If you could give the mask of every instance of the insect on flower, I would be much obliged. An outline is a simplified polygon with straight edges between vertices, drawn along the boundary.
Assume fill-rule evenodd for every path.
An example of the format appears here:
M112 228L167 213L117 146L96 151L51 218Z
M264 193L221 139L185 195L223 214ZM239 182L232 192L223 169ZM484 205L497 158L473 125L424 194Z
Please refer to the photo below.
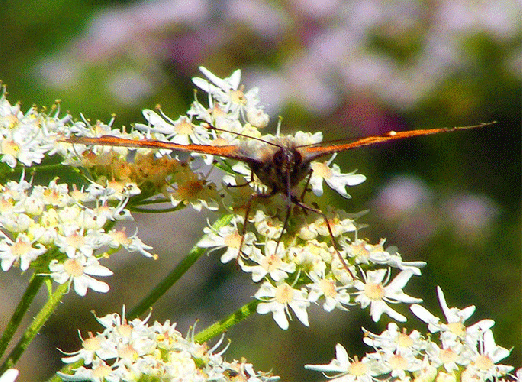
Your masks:
M458 131L492 125L496 122L469 126L397 132L392 131L382 135L368 137L351 141L324 142L310 145L299 145L291 136L281 137L269 141L241 134L237 134L248 139L238 144L218 146L218 145L183 144L147 139L138 140L126 139L110 135L105 135L96 138L84 137L72 137L64 141L75 144L92 145L124 146L135 148L142 148L163 149L219 156L245 162L251 170L250 182L254 181L254 175L270 190L265 193L256 193L252 195L246 204L246 210L241 242L238 250L241 251L252 202L259 198L269 198L278 194L283 194L287 200L287 210L280 239L287 228L292 205L297 206L303 210L313 212L321 215L325 221L331 239L340 261L345 269L351 274L347 264L337 249L331 227L326 216L321 210L304 204L303 199L307 186L301 194L296 193L296 187L308 177L308 181L312 173L311 162L319 158L360 147L373 145L385 142L419 136ZM249 138L261 142L254 150L249 144ZM215 129L209 125L208 129Z

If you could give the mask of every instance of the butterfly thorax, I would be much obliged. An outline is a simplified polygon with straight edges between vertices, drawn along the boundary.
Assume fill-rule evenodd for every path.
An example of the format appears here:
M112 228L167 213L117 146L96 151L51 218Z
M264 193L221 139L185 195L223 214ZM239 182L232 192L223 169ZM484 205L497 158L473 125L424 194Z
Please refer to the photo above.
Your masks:
M309 161L303 161L303 157L297 149L295 143L284 141L276 144L266 144L258 147L247 162L253 172L263 184L267 186L271 189L271 193L274 194L281 192L286 194L306 176L310 168Z

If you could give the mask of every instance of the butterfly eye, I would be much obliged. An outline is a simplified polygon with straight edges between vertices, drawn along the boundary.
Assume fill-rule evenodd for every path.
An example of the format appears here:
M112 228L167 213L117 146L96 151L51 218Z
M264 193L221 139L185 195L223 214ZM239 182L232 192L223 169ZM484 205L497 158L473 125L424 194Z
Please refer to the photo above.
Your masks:
M272 160L274 165L278 166L282 165L285 161L285 154L283 150L279 150L273 155L273 159Z

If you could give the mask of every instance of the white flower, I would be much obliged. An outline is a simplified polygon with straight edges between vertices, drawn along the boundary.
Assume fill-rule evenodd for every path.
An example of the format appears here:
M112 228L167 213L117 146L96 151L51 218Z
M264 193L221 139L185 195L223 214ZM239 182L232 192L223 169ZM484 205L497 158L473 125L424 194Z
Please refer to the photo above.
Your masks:
M269 239L275 240L279 239L283 230L283 223L277 217L273 217L266 213L262 210L258 209L254 217L254 224L257 232Z
M330 187L341 195L346 198L350 198L350 195L346 191L346 186L352 186L357 185L365 181L367 179L364 175L353 172L348 174L342 174L338 165L331 165L331 163L335 157L335 154L328 162L321 162L315 161L311 163L312 174L310 178L310 184L315 195L320 196L323 194L322 184L324 180L328 185Z
M441 322L439 318L430 313L428 310L421 306L416 304L411 306L411 311L420 319L428 324L428 328L431 333L442 332L445 340L450 341L459 338L464 339L468 330L463 323L475 312L475 306L470 306L460 310L457 308L449 308L445 300L444 294L440 287L437 287L438 298L447 321L447 323Z
M58 374L65 380L74 381L86 380L100 382L119 382L139 380L154 380L188 382L223 381L236 380L255 382L275 381L277 378L270 375L256 372L252 366L244 360L228 362L224 361L222 355L228 348L217 350L224 343L220 340L210 350L207 344L198 344L193 341L193 332L189 331L188 338L184 338L176 328L176 324L168 321L163 323L155 322L150 326L147 322L150 316L143 320L137 319L127 321L124 311L121 316L117 314L111 314L96 319L105 329L96 335L90 334L88 339L82 341L82 349L63 358L64 362L70 363L82 360L84 365L92 365L90 369L82 366L73 371L73 375Z
M405 329L401 331L396 323L389 323L387 329L379 335L374 334L364 329L363 330L365 334L364 339L364 343L379 351L381 349L387 349L393 352L400 352L401 354L408 353L412 353L416 354L424 348L425 344L424 339L418 331L414 330L408 335Z
M19 374L19 370L15 369L9 369L0 376L0 382L14 382L17 378Z
M492 380L505 375L515 368L509 365L497 365L496 363L509 356L510 350L504 348L496 345L491 329L487 331L483 333L483 338L480 339L478 352L475 354L464 373L468 377L474 376L477 380Z
M221 257L221 262L226 263L234 259L238 259L238 255L241 254L246 257L251 257L253 252L259 252L261 251L254 246L255 237L252 233L248 232L242 237L238 231L237 224L237 219L235 219L231 225L224 226L215 231L208 227L204 228L205 236L196 244L202 248L211 248L214 250L226 248L226 250ZM239 249L242 240L243 242L241 252Z
M296 266L294 262L287 262L282 259L286 254L284 243L278 243L275 241L270 241L266 243L264 251L265 255L259 254L249 259L258 264L254 266L242 265L242 269L248 272L252 272L252 281L257 282L267 275L269 275L272 280L277 282L287 278L289 274L295 272ZM277 248L277 254L276 251L276 246Z
M346 310L345 305L348 305L350 301L350 296L346 286L337 286L335 280L326 278L324 274L320 274L316 272L311 272L309 275L314 284L308 284L309 291L309 301L314 302L318 301L321 297L324 298L323 309L329 312L336 308L343 310Z
M88 258L82 257L70 258L61 263L56 260L52 260L49 266L53 280L61 284L68 282L73 284L75 292L81 296L85 296L88 289L103 293L108 292L109 286L104 282L95 279L89 276L108 276L112 275L112 271L107 268L100 265L97 259L92 257Z
M377 364L372 360L365 357L360 361L356 359L350 360L347 352L341 344L337 344L335 348L336 352L336 358L331 360L331 362L327 365L305 365L306 369L318 371L325 373L334 373L329 381L346 382L374 382L374 376L381 374Z
M257 314L265 314L272 312L274 320L284 330L288 329L289 325L287 317L291 317L289 307L293 310L297 318L305 325L309 325L307 312L306 310L309 305L305 289L294 289L288 284L284 282L278 284L274 287L270 282L267 281L262 284L260 288L256 293L254 297L262 301L257 307Z
M15 262L20 265L20 269L24 271L28 269L31 262L41 255L46 252L46 248L41 244L32 242L26 234L19 234L14 242L7 237L1 238L0 236L0 253L1 267L3 271L9 270Z
M368 271L365 275L363 272L364 282L357 279L354 283L354 287L359 290L358 295L355 300L364 308L370 305L370 313L374 321L378 321L383 313L384 313L398 321L404 322L407 319L387 305L387 302L396 303L414 303L421 302L421 299L411 297L404 293L402 289L413 275L411 271L403 271L398 274L392 282L385 286L386 282L383 282L388 272L385 268L374 271Z

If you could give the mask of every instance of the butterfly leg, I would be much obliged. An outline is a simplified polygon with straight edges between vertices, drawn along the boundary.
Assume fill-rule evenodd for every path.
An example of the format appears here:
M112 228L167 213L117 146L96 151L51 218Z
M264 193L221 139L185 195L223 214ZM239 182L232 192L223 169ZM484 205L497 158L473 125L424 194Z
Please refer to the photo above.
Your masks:
M243 226L241 232L241 238L238 251L238 262L242 252L242 248L244 243L249 214L250 214L252 204L255 199L261 198L265 198L267 199L273 196L275 194L272 192L270 193L256 193L252 194L247 203L244 217Z
M348 265L345 260L340 253L337 247L337 243L333 235L333 232L327 217L325 213L318 209L308 206L300 201L296 197L292 196L292 202L304 210L307 210L321 215L325 222L327 227L332 244L337 255L342 265L354 280L356 278L350 269L349 269Z

